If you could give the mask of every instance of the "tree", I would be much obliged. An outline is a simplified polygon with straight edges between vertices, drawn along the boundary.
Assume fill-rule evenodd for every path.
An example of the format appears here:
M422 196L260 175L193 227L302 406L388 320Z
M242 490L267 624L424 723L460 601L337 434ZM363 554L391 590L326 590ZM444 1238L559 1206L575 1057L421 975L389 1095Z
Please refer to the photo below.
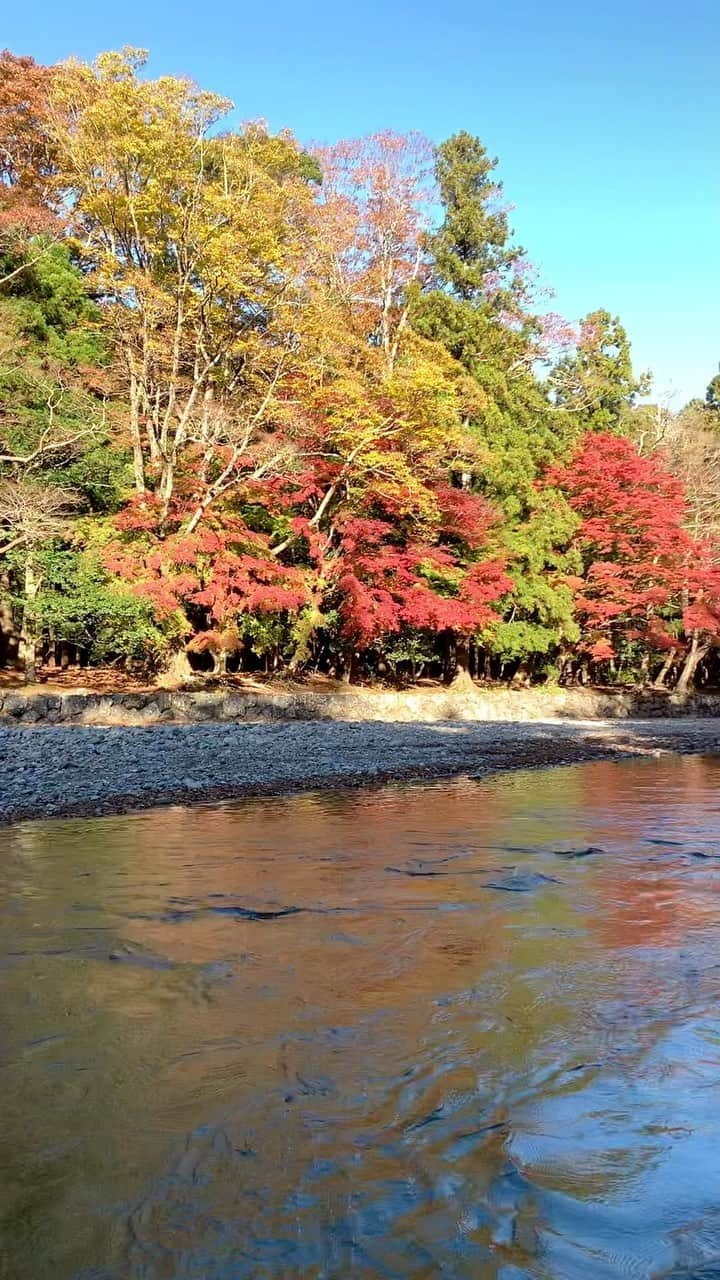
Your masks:
M626 657L645 665L658 654L664 654L678 646L677 620L688 597L690 571L699 551L684 527L686 510L682 484L670 474L659 455L641 456L629 440L607 433L587 432L568 464L549 468L546 480L564 493L573 511L581 518L573 540L582 564L581 572L567 579L575 594L575 610L582 632L575 650L595 664L621 664Z
M718 387L680 413L639 402L647 383L633 373L628 338L618 319L598 309L575 331L557 316L543 315L533 272L513 235L497 165L478 138L461 131L434 149L421 135L383 132L305 153L288 132L273 135L261 122L230 128L228 101L179 77L147 77L143 52L127 49L47 69L6 52L0 62L0 627L23 647L30 676L35 654L67 639L94 661L137 660L179 668L194 653L222 675L232 663L355 674L419 668L525 679L552 678L566 659L580 675L689 684L712 672L711 652L720 645Z
M628 424L629 433L642 454L661 452L673 474L682 482L687 502L686 528L698 542L720 545L720 435L714 423L713 414L702 401L693 401L675 413L665 404L637 406Z
M528 311L530 274L523 250L513 244L502 187L493 174L498 162L490 159L480 139L462 131L442 143L436 151L436 175L444 216L440 228L427 239L432 261L431 288L421 291L415 288L412 316L414 326L426 336L440 342L475 376L488 364L508 370L518 361L522 364L530 326Z
M482 561L493 581L493 601L507 583L489 535L496 516L487 502L452 485L452 476L472 467L478 446L464 422L472 385L445 352L410 335L391 373L387 370L382 352L368 343L360 369L337 366L304 387L303 402L307 405L300 470L277 483L280 508L294 512L287 535L273 549L306 563L310 594L306 617L312 630L322 628L328 615L337 616L346 674L352 665L350 654L370 644L383 649L389 636L414 627L434 636L451 628L453 618L465 633L474 583L479 584ZM477 614L475 629L489 620L490 612ZM311 631L302 632L307 646Z
M326 279L344 304L347 316L360 333L382 351L387 371L392 372L409 315L409 293L411 286L423 283L429 270L424 240L430 225L430 210L435 193L432 178L432 147L420 134L400 135L388 131L317 150L323 178L320 214L326 248Z
M627 426L629 413L638 398L649 390L649 378L646 373L637 378L633 373L630 346L626 332L618 317L613 318L607 310L596 310L583 319L575 351L564 355L552 370L550 384L557 406L576 415L586 428L597 431L620 430Z
M212 653L216 672L224 674L228 655L242 649L242 626L250 616L287 615L301 608L308 598L303 570L285 566L270 554L268 535L250 528L240 514L214 508L192 534L181 532L160 537L153 522L138 505L125 511L118 521L119 527L131 535L128 540L117 539L106 549L105 564L110 571L133 583L135 594L152 605L153 612L168 632L185 641L191 636L190 651ZM143 530L140 524L145 514L147 527Z
M534 306L532 275L523 250L514 244L501 186L494 175L497 162L490 159L480 140L461 132L437 148L436 173L443 206L443 222L429 241L432 263L430 288L415 292L411 314L413 325L422 334L440 343L467 371L476 385L468 425L478 441L475 464L459 476L460 483L479 493L504 512L498 537L512 583L500 615L482 636L483 646L503 664L531 664L537 657L550 671L550 659L562 638L575 634L569 590L555 581L574 520L559 494L541 510L534 482L543 468L563 454L577 429L553 409L535 373L535 363L545 355L547 342L567 341L568 333L559 329L556 318L538 316Z
M711 380L707 388L705 402L706 406L712 413L716 414L720 413L720 373L717 373Z
M48 126L48 102L53 70L37 64L31 57L18 57L5 49L0 55L0 285L18 276L43 254L49 234L58 234L62 227L54 184L56 155ZM46 238L36 243L33 254L27 252L30 239L39 235Z
M65 532L69 514L74 504L72 494L65 490L26 479L0 482L0 554L6 555L20 549L23 579L22 616L20 631L20 657L24 666L25 678L28 683L34 683L36 676L36 648L38 635L37 598L42 582L38 569L38 552L42 545Z
M578 521L561 491L540 482L548 467L567 456L580 430L574 420L558 413L548 401L544 389L530 370L508 377L496 373L492 395L474 426L483 451L483 464L473 480L474 486L504 514L499 534L512 584L499 621L482 638L490 659L502 676L508 665L520 675L553 677L556 673L556 658L562 647L578 638L571 592L564 577L577 570L577 557L570 544Z
M169 518L179 471L191 467L195 480L195 506L186 510L186 519L195 526L213 503L251 469L261 476L278 466L284 451L273 439L277 393L296 356L296 279L307 236L313 167L288 135L272 138L262 126L250 126L238 134L214 132L231 104L180 79L141 80L144 52L100 55L94 67L67 63L54 82L51 107L62 187L92 266L91 284L104 299L103 312L124 371L136 492L157 494L161 521Z
M114 413L100 330L100 313L87 296L83 274L72 260L68 245L43 241L43 252L37 252L34 240L28 247L27 268L0 287L0 483L2 490L2 516L0 520L0 577L3 599L3 639L6 650L17 646L29 681L35 678L36 649L43 636L48 559L72 537L74 516L90 509L99 512L117 508L126 488L125 459L112 447L110 419Z
M403 631L438 634L448 632L468 638L495 618L493 606L509 585L500 559L466 560L451 543L452 531L462 527L461 538L482 543L487 533L489 512L482 501L449 489L444 495L446 520L441 524L435 545L425 545L398 538L398 531L387 521L351 517L342 522L341 550L335 563L335 579L342 632L353 647L364 649ZM457 512L457 495L463 508Z

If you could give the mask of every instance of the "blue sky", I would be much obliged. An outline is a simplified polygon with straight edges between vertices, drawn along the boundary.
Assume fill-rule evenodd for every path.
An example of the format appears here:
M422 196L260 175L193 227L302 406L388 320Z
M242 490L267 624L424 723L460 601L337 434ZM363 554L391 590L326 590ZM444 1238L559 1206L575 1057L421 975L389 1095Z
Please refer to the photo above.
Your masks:
M239 119L263 116L273 128L288 126L304 141L356 136L381 128L418 129L438 141L462 127L480 135L490 151L498 156L517 235L555 295L549 306L573 319L601 305L620 315L630 334L637 368L652 368L660 395L672 388L678 402L703 393L720 360L720 0L575 0L457 0L443 7L425 0L363 3L220 0L202 7L184 0L128 0L119 6L79 0L69 8L48 0L5 9L0 42L45 62L131 44L151 50L151 73L184 73L235 100Z

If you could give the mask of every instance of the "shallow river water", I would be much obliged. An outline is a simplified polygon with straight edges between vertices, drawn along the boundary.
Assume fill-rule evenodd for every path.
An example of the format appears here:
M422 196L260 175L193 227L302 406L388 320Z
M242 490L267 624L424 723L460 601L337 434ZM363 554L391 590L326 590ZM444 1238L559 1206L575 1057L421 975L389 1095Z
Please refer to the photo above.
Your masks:
M181 1280L414 1277L575 1280L659 1277L712 1280L720 1271L720 758L686 757L588 765L464 782L310 796L92 820L31 823L0 831L0 1276L5 1280Z

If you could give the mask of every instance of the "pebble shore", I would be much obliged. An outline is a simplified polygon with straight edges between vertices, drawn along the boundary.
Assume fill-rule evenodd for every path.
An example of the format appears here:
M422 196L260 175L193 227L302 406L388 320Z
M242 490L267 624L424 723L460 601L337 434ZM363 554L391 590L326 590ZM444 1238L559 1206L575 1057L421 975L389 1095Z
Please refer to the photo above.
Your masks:
M143 727L56 726L0 728L0 823L29 819L127 812L161 805L193 803L295 791L348 787L395 780L488 775L508 770L673 752L714 754L720 751L720 718L584 721L386 723L314 722L154 724Z

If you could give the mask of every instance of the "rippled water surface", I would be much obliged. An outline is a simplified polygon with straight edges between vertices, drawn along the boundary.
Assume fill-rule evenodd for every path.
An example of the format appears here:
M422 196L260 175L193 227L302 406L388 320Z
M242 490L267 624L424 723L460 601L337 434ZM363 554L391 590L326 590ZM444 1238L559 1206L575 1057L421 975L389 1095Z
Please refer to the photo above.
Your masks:
M29 824L0 832L0 1274L4 1280L208 1280L405 1277L583 1280L669 1276L709 1280L720 1273L720 759L698 757L589 765L469 782L251 802L222 808L160 811L131 817Z

